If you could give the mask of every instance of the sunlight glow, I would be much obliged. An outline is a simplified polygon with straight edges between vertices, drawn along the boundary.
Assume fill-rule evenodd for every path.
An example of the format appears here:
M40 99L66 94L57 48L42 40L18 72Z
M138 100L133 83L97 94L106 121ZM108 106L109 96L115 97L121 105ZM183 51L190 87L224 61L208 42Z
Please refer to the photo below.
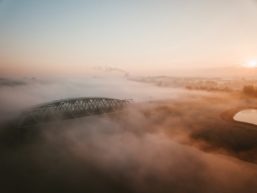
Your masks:
M245 64L244 65L245 67L252 68L257 68L257 60L251 60L249 61Z

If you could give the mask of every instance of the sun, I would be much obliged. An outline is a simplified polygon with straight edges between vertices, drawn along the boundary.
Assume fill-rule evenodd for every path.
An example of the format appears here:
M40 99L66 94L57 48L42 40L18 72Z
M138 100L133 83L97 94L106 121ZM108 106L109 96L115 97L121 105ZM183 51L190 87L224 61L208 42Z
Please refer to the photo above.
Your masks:
M251 60L249 61L243 65L246 67L249 68L257 68L257 60Z

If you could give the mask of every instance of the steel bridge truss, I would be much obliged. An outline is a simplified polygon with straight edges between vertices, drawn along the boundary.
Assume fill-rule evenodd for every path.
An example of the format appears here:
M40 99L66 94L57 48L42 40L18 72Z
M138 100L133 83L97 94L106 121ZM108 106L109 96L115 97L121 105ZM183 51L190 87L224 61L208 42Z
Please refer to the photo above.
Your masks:
M108 98L103 98L95 97L93 98L85 97L83 98L78 98L68 99L56 101L35 107L23 113L18 121L20 126L27 126L49 121L60 119L70 119L85 116L96 115L113 112L122 109L132 101L130 100L124 100Z

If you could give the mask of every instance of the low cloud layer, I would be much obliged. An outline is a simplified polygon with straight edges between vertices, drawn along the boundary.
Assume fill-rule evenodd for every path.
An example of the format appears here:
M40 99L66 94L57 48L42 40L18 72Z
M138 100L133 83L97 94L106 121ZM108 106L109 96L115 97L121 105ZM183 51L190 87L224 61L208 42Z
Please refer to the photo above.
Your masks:
M220 112L229 108L245 102L238 98L219 94L207 95L200 95L177 97L169 100L147 103L137 103L124 111L117 113L49 123L21 131L27 135L13 137L13 128L1 128L1 139L14 140L16 143L5 143L10 141L1 140L0 148L1 192L104 192L112 192L161 193L171 192L212 193L216 192L239 193L243 192L256 193L257 175L256 154L257 146L254 142L248 143L257 136L256 131L237 124L224 121L220 118ZM246 135L243 129L248 129Z

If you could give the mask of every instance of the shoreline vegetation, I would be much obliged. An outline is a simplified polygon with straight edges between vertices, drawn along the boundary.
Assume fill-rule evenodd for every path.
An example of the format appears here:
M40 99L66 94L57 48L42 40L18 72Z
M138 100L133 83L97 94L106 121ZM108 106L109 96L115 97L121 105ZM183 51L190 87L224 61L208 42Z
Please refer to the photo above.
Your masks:
M253 78L246 79L244 78L239 79L237 78L226 79L220 78L210 78L188 77L176 77L158 76L154 76L152 77L129 77L128 80L140 82L144 83L153 84L156 86L161 87L166 87L183 88L189 90L195 90L211 92L217 92L238 93L244 95L246 96L244 97L257 97L257 79Z

